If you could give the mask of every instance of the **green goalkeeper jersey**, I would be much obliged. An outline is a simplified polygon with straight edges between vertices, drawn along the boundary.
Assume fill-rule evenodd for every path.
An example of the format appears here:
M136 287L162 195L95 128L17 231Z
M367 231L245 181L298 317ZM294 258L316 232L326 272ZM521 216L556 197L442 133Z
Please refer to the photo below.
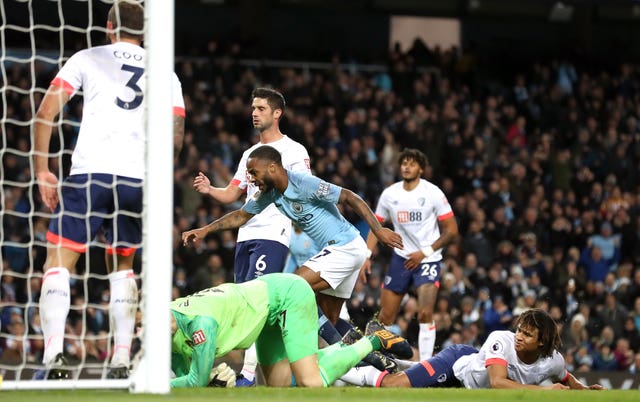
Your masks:
M177 299L171 303L171 309L178 328L172 339L172 369L177 377L171 380L171 387L193 387L208 385L210 371L216 357L222 356L234 349L246 349L254 343L265 324L269 311L269 301L267 284L259 279L239 284L226 283L216 287L203 290L187 297Z

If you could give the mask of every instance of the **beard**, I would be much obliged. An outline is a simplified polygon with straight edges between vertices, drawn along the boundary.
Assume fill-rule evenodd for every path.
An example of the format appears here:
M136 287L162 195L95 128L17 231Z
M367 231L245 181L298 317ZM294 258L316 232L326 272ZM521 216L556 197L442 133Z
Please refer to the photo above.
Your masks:
M272 127L273 123L273 121L269 122L262 122L260 123L256 126L255 127L259 132L263 132L267 130Z

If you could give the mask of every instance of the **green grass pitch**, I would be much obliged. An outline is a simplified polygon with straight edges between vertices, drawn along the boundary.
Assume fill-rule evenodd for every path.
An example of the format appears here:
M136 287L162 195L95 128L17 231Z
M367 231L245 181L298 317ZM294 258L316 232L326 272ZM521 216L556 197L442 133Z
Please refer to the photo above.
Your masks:
M165 402L203 402L222 401L245 402L277 401L298 402L392 402L412 401L431 402L520 402L524 401L539 402L591 402L610 401L614 402L639 401L640 397L638 390L572 391L488 390L446 389L385 389L346 387L338 387L323 389L277 388L258 387L237 389L206 388L173 390L169 395L131 394L126 391L93 390L47 391L0 391L0 401L5 402L140 402L144 401Z

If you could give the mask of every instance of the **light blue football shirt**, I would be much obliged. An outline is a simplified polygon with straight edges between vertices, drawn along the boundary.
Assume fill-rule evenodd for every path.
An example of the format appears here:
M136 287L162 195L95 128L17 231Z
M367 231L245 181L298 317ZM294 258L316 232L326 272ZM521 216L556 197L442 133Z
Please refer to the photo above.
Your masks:
M257 214L272 203L286 216L290 218L293 222L321 247L329 245L345 245L360 235L356 228L341 215L336 205L338 203L342 188L322 180L318 177L297 172L287 171L288 179L288 185L283 194L274 189L266 193L258 193L245 204L242 209L251 214Z

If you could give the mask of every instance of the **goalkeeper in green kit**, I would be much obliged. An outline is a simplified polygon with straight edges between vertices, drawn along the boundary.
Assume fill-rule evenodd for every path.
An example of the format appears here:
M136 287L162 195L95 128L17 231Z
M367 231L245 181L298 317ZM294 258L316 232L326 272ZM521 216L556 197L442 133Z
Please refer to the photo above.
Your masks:
M213 380L222 381L221 385L232 386L235 382L235 373L223 364L212 370L214 359L236 349L245 349L256 343L258 360L263 370L267 386L290 387L292 374L298 387L325 387L330 385L369 353L375 350L384 349L391 353L404 350L409 346L406 340L385 330L378 330L350 345L340 343L318 350L318 318L314 292L304 279L294 274L273 273L241 284L226 283L171 302L172 319L172 368L176 376L171 382L171 387L193 387L206 386Z

